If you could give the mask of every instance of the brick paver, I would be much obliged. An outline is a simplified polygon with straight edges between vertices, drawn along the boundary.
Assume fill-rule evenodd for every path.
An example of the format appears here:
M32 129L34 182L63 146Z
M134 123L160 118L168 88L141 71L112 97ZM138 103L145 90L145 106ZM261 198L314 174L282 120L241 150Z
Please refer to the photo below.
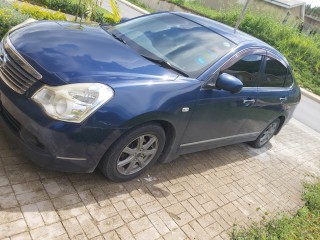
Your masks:
M92 174L66 174L41 169L33 164L8 142L0 128L0 239L152 239L228 239L228 234L234 224L247 225L254 221L258 221L264 216L272 216L282 211L294 212L303 204L300 197L303 189L302 182L320 175L320 135L297 121L293 119L279 135L272 139L270 144L261 149L253 149L245 144L240 144L182 156L170 164L156 165L140 178L126 183L112 183L105 179L99 171Z

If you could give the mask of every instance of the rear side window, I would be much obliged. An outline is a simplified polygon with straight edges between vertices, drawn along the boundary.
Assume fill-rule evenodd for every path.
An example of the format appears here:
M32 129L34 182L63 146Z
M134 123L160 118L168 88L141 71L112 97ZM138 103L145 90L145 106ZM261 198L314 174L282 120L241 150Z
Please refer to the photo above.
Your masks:
M261 80L260 87L282 87L284 86L287 75L287 69L282 63L275 59L268 57L266 59L266 66L264 75Z
M293 78L292 74L288 69L288 72L284 86L285 87L290 87L293 83Z
M262 56L260 55L255 55L251 54L253 55L248 55L242 58L230 67L222 71L221 73L227 73L241 80L245 88L246 87L253 87L257 86L257 81L259 76L259 72L262 60Z

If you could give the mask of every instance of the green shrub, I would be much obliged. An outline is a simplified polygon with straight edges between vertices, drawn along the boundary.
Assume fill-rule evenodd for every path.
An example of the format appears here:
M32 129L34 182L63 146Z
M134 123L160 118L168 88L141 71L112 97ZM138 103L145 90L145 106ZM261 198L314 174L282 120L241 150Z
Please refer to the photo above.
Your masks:
M76 16L77 21L78 17L83 18L87 20L95 21L101 23L116 23L117 21L107 10L99 6L98 1L94 0L26 0L37 4L41 6L45 6L53 10L60 11Z
M306 190L304 194L303 195L303 199L306 203L306 206L312 211L316 211L319 215L320 213L320 184L306 184L305 187Z
M18 4L16 1L13 5L13 8L21 13L29 16L32 18L39 20L66 20L66 15L58 11L57 12L53 12L48 10L45 10L38 6L37 6L27 3Z
M0 2L0 36L1 40L2 38L9 30L11 28L21 23L29 18L29 17L23 14L22 14L14 9L8 4L6 4L2 2Z

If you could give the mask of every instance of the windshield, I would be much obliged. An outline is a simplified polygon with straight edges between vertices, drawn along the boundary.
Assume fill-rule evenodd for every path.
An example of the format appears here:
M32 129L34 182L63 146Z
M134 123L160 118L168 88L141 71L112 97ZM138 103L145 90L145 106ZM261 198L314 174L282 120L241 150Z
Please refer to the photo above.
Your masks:
M148 59L153 58L161 59L165 61L175 68L180 70L190 77L197 77L223 56L228 53L231 49L235 47L234 43L214 32L198 24L177 15L168 13L162 13L139 18L120 24L109 29L108 32L121 39L126 44L143 56L147 56Z

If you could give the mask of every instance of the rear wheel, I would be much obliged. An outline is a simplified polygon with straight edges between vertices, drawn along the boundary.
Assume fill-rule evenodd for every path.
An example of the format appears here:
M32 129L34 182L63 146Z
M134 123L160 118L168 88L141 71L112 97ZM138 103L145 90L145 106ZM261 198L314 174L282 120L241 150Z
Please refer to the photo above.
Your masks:
M271 138L272 138L274 134L278 129L280 125L280 119L277 119L271 123L259 136L256 140L248 143L250 145L255 148L260 148L267 144Z
M110 148L105 156L100 163L99 167L103 174L109 179L113 181L125 181L133 179L142 173L156 161L164 148L165 142L165 134L163 128L157 124L154 123L143 125L130 131L124 135Z

